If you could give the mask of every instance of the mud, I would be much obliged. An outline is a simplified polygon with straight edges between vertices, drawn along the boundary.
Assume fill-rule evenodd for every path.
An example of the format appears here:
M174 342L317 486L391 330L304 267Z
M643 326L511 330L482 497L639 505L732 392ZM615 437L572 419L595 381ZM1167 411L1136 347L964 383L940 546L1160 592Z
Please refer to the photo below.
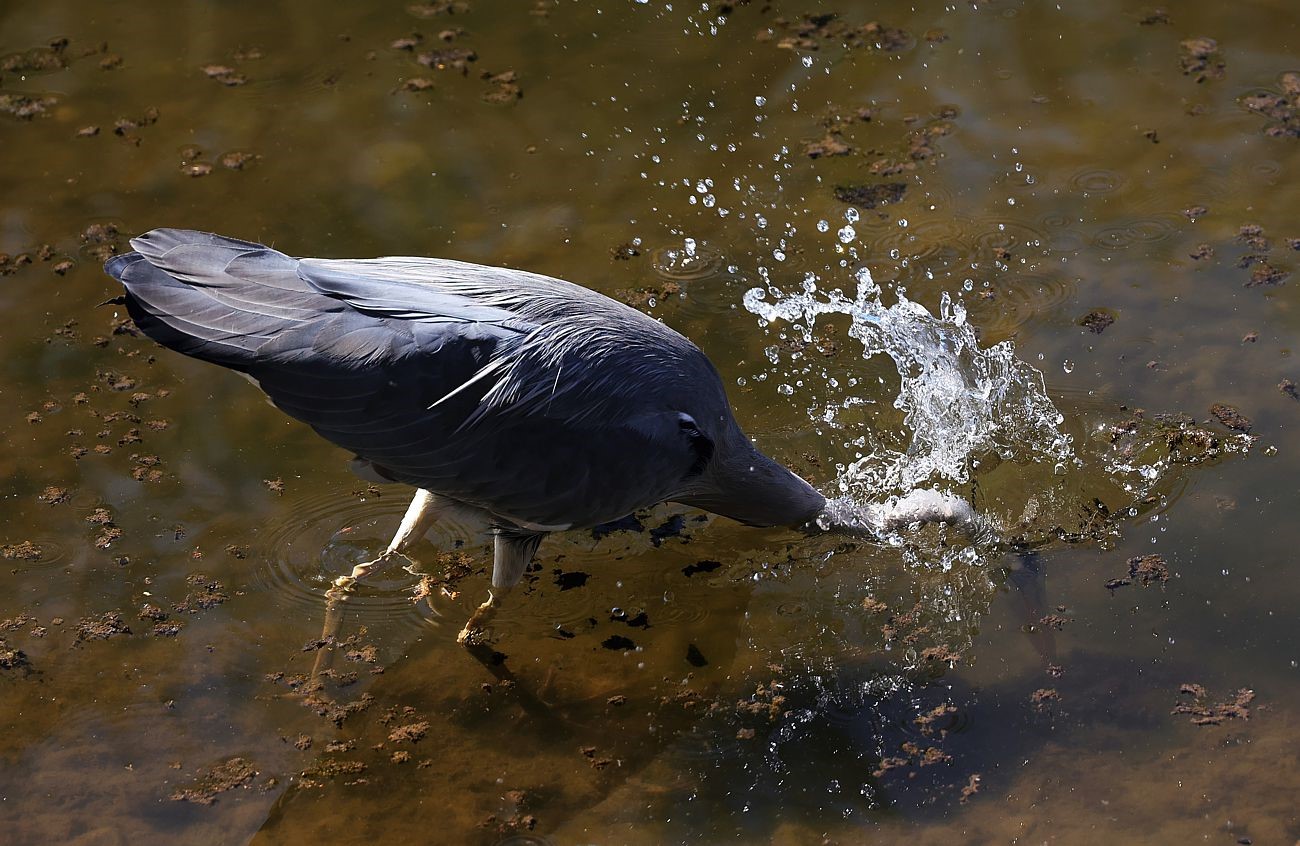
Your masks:
M1295 138L1300 137L1300 72L1288 71L1280 76L1276 90L1248 94L1241 98L1241 104L1246 108L1270 121L1263 130L1266 136Z
M908 185L900 182L890 182L870 185L837 185L832 191L836 200L864 209L873 209L879 206L902 202Z
M1221 423L1228 428L1240 432L1249 433L1253 425L1252 421L1241 413L1236 407L1223 403L1216 403L1210 407L1210 413Z
M1098 309L1090 312L1082 317L1078 321L1078 325L1082 326L1095 334L1102 334L1109 326L1115 322L1115 316L1107 311Z
M132 634L132 630L124 621L123 616L120 612L110 611L95 617L82 618L75 626L76 636L76 643L92 640L107 640L114 637Z
M200 805L210 805L217 801L218 795L237 789L250 789L254 780L260 774L250 762L240 757L235 757L213 767L200 775L193 786L177 790L168 797L173 801L187 802Z
M1180 64L1184 75L1193 77L1196 82L1201 83L1206 81L1223 79L1226 73L1226 62L1221 55L1217 41L1206 37L1195 37L1180 42Z
M856 27L833 12L815 14L807 14L793 20L780 17L773 19L771 27L758 31L757 39L761 41L774 41L776 47L789 50L814 51L834 47L849 49L872 49L887 52L909 49L915 42L912 36L904 30L873 21Z
M1140 583L1144 588L1154 583L1162 585L1169 581L1170 573L1167 563L1162 555L1156 554L1133 557L1128 562L1129 578Z
M1178 715L1187 715L1194 726L1219 726L1226 720L1249 720L1251 715L1249 707L1256 697L1254 690L1244 688L1240 689L1230 698L1220 703L1214 704L1207 704L1208 692L1202 685L1194 683L1183 683L1179 691L1184 700L1177 703L1171 713Z

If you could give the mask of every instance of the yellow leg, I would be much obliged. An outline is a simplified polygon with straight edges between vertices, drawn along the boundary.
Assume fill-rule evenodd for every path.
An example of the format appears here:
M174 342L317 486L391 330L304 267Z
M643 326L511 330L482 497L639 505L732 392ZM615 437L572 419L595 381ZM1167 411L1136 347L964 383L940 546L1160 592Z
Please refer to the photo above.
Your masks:
M334 585L343 587L366 577L390 564L397 557L407 557L406 550L423 537L432 524L446 507L444 501L431 492L421 489L416 492L395 536L384 553L376 559L355 566L350 577L340 577Z

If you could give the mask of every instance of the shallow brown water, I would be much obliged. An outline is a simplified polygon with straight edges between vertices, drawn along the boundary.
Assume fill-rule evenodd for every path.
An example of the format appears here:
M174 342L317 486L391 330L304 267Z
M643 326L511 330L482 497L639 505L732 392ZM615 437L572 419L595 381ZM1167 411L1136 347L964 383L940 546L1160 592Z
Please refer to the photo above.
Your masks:
M46 0L0 6L0 104L45 97L32 117L0 116L0 301L5 306L0 521L0 841L8 843L675 843L1296 842L1300 837L1297 449L1300 402L1278 384L1300 380L1298 291L1300 118L1247 109L1300 70L1300 19L1286 2L1176 4L1165 18L1124 3L842 6L842 23L893 27L847 45L832 24L798 35L804 5L645 3L131 4L128 9ZM495 631L513 688L466 654L453 637L485 588L486 544L465 527L440 526L418 550L422 571L439 575L462 539L473 572L421 604L408 601L416 576L390 572L348 600L323 692L303 703L330 580L381 549L400 518L408 492L355 480L342 453L270 407L243 381L121 331L101 257L160 224L208 229L313 256L434 255L548 272L633 301L694 339L719 367L743 425L765 448L829 491L863 435L872 443L907 443L888 363L865 362L843 323L823 351L761 326L740 300L762 277L787 291L813 271L823 287L852 286L836 234L849 207L835 187L902 183L900 201L861 212L850 244L881 284L936 310L943 292L962 299L985 343L1013 339L1020 358L1037 366L1082 455L1135 416L1184 415L1220 439L1232 434L1209 409L1227 403L1252 421L1250 450L1170 470L1132 517L1108 467L1086 461L1055 488L1051 469L1013 460L980 470L962 490L993 511L1040 501L1046 517L1007 527L1039 541L1036 557L985 550L954 567L933 539L908 549L750 529L667 506L639 516L642 529L552 536ZM862 406L838 428L811 422L854 376ZM1106 588L1145 554L1163 555L1171 578ZM1098 498L1118 515L1082 542L1049 539L1077 526ZM420 66L416 55L463 46L477 54L466 70ZM846 144L846 155L808 156L808 143ZM1097 334L1079 323L1097 310L1114 320ZM253 154L240 170L222 164L229 153ZM1253 689L1246 711L1219 708Z

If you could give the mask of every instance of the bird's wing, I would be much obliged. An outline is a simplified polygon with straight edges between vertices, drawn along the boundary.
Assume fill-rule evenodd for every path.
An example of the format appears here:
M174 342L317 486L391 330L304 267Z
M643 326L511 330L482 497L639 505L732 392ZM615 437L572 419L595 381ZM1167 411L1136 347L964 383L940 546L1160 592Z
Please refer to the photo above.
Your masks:
M256 380L280 409L312 425L326 437L352 449L357 432L376 438L420 424L449 436L470 415L500 369L504 354L537 328L506 311L482 306L464 298L428 289L407 290L405 299L357 296L355 304L300 277L297 260L262 245L180 230L157 230L132 241L135 252L113 258L105 268L127 288L127 307L139 327L154 340L188 355L239 370ZM443 400L436 413L428 409Z
M298 272L313 287L369 313L408 317L407 305L428 296L449 295L508 312L536 327L503 357L500 373L466 425L476 425L500 413L556 416L573 425L586 419L607 420L647 403L647 394L656 394L665 406L678 406L698 393L700 385L717 383L718 397L722 396L716 373L695 345L665 325L621 303L572 283L534 273L433 258L398 257L362 260L303 259Z

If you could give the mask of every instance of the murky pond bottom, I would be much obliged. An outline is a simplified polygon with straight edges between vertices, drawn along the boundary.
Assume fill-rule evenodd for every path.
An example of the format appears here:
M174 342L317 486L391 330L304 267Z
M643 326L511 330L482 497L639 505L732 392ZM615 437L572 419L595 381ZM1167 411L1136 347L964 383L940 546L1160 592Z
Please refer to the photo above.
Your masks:
M787 3L466 3L134 5L129 12L64 2L13 3L0 10L0 295L4 308L0 547L0 841L16 843L677 843L1294 842L1300 839L1296 481L1300 226L1300 21L1286 3L1056 6L1009 2L821 7ZM492 649L470 653L454 637L487 588L488 545L478 526L438 526L414 557L326 609L331 580L384 548L410 492L356 480L341 453L270 407L242 380L169 353L134 333L98 264L155 225L209 229L308 256L432 255L525 268L581 282L644 310L694 339L718 366L741 421L762 447L827 492L880 500L924 485L966 497L997 531L980 542L932 525L881 539L759 530L667 505L601 531L552 535L495 627ZM866 312L823 307L858 292L864 267L875 285Z

